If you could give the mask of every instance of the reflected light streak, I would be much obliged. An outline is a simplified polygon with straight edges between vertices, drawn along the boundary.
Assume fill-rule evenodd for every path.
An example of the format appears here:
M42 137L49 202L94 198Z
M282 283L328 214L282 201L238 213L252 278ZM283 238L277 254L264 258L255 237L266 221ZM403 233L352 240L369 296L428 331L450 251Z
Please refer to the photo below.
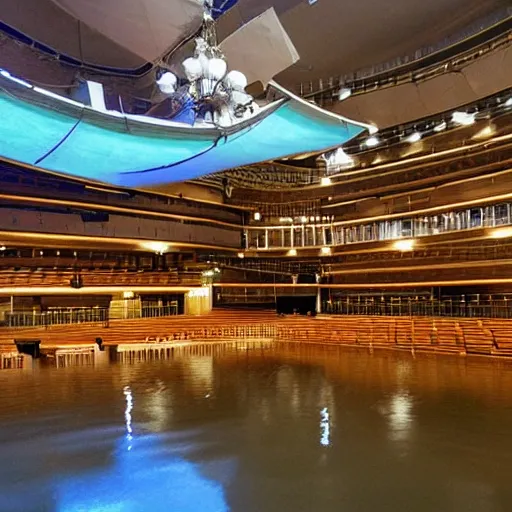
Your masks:
M133 432L131 411L133 410L133 398L131 390L129 386L125 386L123 390L126 402L125 414L126 438L128 441L128 452L132 449Z
M321 410L320 414L321 418L320 425L321 432L320 443L321 445L326 447L330 445L330 418L327 406L325 408Z
M409 435L412 424L412 400L410 396L406 394L397 394L392 397L389 410L389 419L390 429L392 433L392 439L398 441L405 440Z

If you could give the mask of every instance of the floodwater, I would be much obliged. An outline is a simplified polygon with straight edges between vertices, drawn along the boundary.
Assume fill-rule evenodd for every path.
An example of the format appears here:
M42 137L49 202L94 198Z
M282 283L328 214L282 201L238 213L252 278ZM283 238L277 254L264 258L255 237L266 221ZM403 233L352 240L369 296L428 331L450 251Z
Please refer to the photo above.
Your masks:
M39 362L27 370L0 370L0 512L42 512L225 512L342 511L487 512L512 510L512 363L446 357L414 358L409 354L358 352L331 347L306 347L295 344L242 346L178 350L166 360L139 362L111 362L100 357L90 366L57 367Z

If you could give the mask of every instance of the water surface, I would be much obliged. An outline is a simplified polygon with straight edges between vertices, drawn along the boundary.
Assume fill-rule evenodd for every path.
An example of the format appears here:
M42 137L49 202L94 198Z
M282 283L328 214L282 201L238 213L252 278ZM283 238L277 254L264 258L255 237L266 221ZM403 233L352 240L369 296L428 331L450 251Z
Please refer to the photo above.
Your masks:
M58 368L39 363L29 370L0 370L0 511L5 512L111 512L174 512L393 511L472 511L511 511L512 491L512 363L452 358L413 358L408 354L356 352L332 347L304 347L294 344L252 347L245 345L209 351L184 349L167 360L131 363L100 361L91 366Z

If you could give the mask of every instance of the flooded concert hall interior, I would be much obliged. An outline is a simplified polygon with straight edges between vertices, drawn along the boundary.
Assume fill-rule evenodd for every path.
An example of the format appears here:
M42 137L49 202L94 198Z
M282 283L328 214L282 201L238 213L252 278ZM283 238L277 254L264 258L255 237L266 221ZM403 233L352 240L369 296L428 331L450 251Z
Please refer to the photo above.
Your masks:
M512 509L512 33L511 0L359 0L0 0L0 512L507 512Z

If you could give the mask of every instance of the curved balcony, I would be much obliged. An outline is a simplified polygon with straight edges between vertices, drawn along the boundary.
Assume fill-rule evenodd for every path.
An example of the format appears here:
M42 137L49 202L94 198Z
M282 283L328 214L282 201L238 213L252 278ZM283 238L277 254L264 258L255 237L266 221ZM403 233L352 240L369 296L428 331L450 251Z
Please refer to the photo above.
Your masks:
M289 256L297 256L298 252L304 249L316 251L319 256L327 257L332 255L334 249L359 244L373 244L372 248L379 249L374 243L389 242L387 249L402 252L412 251L418 244L427 243L429 237L457 234L459 240L490 238L500 239L512 237L512 192L499 197L500 201L494 204L483 204L476 201L468 201L465 209L462 204L456 210L445 206L419 211L415 215L407 214L389 215L357 221L345 221L313 224L307 219L300 225L254 227L246 230L247 251L287 251ZM445 237L441 241L451 240L449 236Z

